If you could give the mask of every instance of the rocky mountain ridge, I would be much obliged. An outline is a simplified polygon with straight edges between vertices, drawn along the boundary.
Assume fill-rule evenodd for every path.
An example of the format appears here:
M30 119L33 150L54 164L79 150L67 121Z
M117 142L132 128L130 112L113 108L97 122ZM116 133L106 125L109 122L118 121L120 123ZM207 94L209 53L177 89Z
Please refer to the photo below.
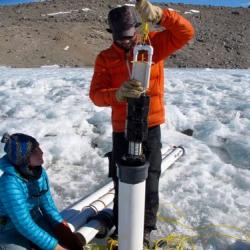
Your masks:
M122 0L49 0L44 2L0 7L0 66L23 67L39 67L45 65L55 65L74 67L93 66L97 54L102 50L109 47L112 42L111 36L106 30L107 26L107 15L110 9L120 4L128 3L128 1ZM170 8L174 9L187 18L194 25L196 32L195 38L183 49L172 55L166 62L166 67L213 68L250 68L250 8L237 8L174 4L168 3L159 5L164 8Z

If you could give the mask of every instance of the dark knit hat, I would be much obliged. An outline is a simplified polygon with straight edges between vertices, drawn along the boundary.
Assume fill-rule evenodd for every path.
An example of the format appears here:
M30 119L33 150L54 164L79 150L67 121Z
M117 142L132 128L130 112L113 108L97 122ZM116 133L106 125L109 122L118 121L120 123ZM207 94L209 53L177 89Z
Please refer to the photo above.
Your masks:
M109 13L108 16L109 29L106 30L111 33L112 33L114 41L122 39L124 37L129 37L134 35L136 30L135 28L139 26L140 24L136 15L135 8L130 6L125 5L123 6L112 9Z
M5 143L4 150L6 153L9 160L12 164L16 166L20 166L27 165L29 160L29 158L32 152L39 144L36 140L36 139L28 135L18 133L10 135L7 133L5 133L1 141L3 143Z

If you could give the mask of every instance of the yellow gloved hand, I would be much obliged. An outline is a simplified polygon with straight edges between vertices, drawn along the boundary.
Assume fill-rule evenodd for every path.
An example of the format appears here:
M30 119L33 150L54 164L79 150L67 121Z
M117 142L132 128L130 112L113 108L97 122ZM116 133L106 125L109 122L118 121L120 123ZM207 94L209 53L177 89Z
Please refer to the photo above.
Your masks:
M142 86L141 82L140 82L136 80L127 80L129 81L125 81L116 92L116 98L118 102L125 101L126 101L127 98L139 98L140 96L144 91L143 87Z
M148 0L137 0L136 4L136 8L137 10L140 14L142 19L146 22L159 23L161 20L163 14L163 10L159 7L151 4Z

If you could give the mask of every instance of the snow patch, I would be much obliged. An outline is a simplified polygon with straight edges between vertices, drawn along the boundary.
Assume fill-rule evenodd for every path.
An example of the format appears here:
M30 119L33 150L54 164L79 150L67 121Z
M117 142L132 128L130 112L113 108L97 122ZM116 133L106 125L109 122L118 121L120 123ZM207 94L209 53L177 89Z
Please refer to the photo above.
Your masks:
M160 216L180 219L181 223L175 224L157 221L158 230L153 234L158 238L172 233L193 234L182 225L202 228L212 224L228 224L242 229L237 238L244 238L243 232L249 228L250 222L249 210L250 190L250 171L249 167L250 155L250 70L196 69L166 69L165 74L165 91L164 100L166 104L166 123L162 124L162 140L163 148L167 145L182 145L185 149L186 154L171 168L165 173L160 181ZM107 107L96 107L89 98L89 88L93 73L93 68L78 69L66 68L58 68L50 65L37 69L0 68L0 136L5 132L14 133L18 132L27 133L37 138L44 152L45 165L51 184L51 191L58 207L62 209L92 192L111 180L107 177L108 167L107 159L103 158L104 154L112 149L111 109ZM224 237L221 241L223 246L212 236L222 234L236 236L234 228L210 227L207 239L201 237L195 248L199 250L210 249L228 249L234 244L234 240ZM179 132L191 127L195 133L190 137ZM0 144L0 155L4 155L3 144Z

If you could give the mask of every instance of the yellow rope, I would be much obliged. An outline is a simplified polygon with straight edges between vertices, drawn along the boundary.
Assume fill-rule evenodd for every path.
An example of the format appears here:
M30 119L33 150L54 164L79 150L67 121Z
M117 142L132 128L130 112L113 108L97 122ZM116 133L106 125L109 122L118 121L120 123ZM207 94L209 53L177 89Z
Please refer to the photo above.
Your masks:
M195 247L193 243L192 242L192 237L185 235L171 234L166 237L158 240L155 242L155 246L154 248L155 250L160 249L162 243L164 243L164 249L173 250L180 250L187 249L184 247L188 246L187 247L191 244L192 248L192 250L195 250Z
M182 250L186 249L185 246L189 246L191 245L193 250L195 249L195 246L194 241L203 238L217 237L224 238L229 238L241 241L250 243L250 232L247 230L237 227L225 224L210 224L205 226L193 227L186 225L181 222L180 221L180 217L179 219L167 217L165 217L158 215L158 220L165 223L179 225L184 228L192 231L192 232L196 231L196 234L192 236L185 235L171 234L156 241L155 244L155 249L157 249L157 246L161 243L165 243L168 247L163 249L173 250L171 249ZM207 233L203 231L208 230L212 228L225 228L232 229L241 233L241 237L236 236L217 232L213 233ZM185 219L185 217L184 213L179 210L173 205L170 206L174 207L177 211L180 216Z
M182 228L190 230L192 233L192 235L178 234L172 233L155 241L154 243L154 247L149 249L143 249L146 250L157 250L161 249L168 250L185 250L190 249L195 250L195 243L199 240L204 239L208 239L212 237L223 238L228 238L241 241L242 242L250 243L250 231L245 229L230 225L226 224L211 224L204 226L193 227L185 224L180 221L182 219L186 220L185 212L184 213L172 204L168 202L168 205L174 208L179 218L174 218L158 215L158 221L169 224L182 226ZM95 250L114 250L118 249L118 241L111 238L109 238L106 246L91 245L86 249ZM231 235L219 232L205 232L215 228L220 229L218 228L230 229L236 231L240 236ZM160 245L164 245L163 249Z
M106 245L104 246L99 245L95 244L89 244L83 249L90 250L106 250L107 249Z
M118 241L114 239L110 238L109 237L107 244L107 250L118 250Z
M107 243L107 245L90 244L88 244L88 246L86 248L86 250L117 250L118 248L118 241L111 238L108 238Z
M242 239L242 238L235 236L231 236L226 234L218 233L216 233L222 235L225 237L236 239L249 242L250 240L250 232L244 229L229 225L225 224L212 224L204 226L195 227L191 227L186 225L182 223L177 219L168 217L158 216L159 221L163 222L167 222L167 223L179 225L186 229L199 232L207 230L213 228L225 228L232 229L241 233L242 234L244 234L246 239ZM198 235L201 236L202 236L202 234Z
M149 41L149 23L147 22L143 22L142 25L142 30L143 40L143 44L146 44L147 41Z

